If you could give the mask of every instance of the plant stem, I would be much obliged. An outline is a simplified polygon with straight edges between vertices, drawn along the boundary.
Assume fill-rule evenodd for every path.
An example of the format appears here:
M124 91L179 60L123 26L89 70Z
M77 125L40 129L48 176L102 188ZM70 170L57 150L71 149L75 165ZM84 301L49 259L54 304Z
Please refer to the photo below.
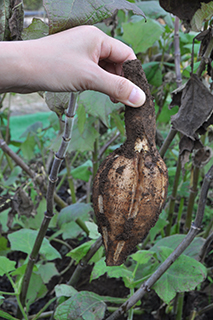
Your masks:
M197 195L198 190L197 188L199 177L200 170L198 167L192 166L191 174L192 176L192 185L190 189L190 193L188 202L186 218L185 223L185 227L184 225L185 230L188 230L190 227L192 219L192 217L194 206L195 199Z
M71 277L68 283L68 285L70 285L74 287L77 283L82 274L87 267L89 261L92 257L98 250L102 244L102 237L99 237L96 241L91 247L87 253L84 257L79 263Z
M98 170L99 165L98 156L99 143L99 139L97 138L96 138L94 143L94 147L92 155L93 165L93 179L94 179L96 174ZM98 119L95 123L95 128L99 133L99 121Z
M160 154L163 159L164 157L164 156L169 147L175 136L177 134L177 130L175 130L172 128L170 128L170 130L165 140L164 141L164 142L159 151Z
M71 194L72 202L72 203L76 203L76 198L74 184L73 179L70 172L71 170L67 156L65 157L65 161L67 172L67 178Z
M180 293L178 293L177 298L177 309L176 320L182 320L183 307L184 299L184 293L182 292Z
M115 320L120 316L125 313L141 299L150 289L155 283L166 271L183 252L190 244L198 233L201 225L204 213L207 195L210 185L213 180L213 165L207 173L204 178L201 190L201 194L199 200L197 212L195 220L190 229L188 233L184 239L179 245L172 253L159 267L146 282L142 284L140 288L120 307L109 317L108 316L107 320Z
M203 245L199 255L199 260L203 263L208 249L210 245L213 240L213 233L211 233L208 237Z
M166 235L169 236L171 232L171 229L173 220L173 216L175 205L176 198L177 192L180 176L181 170L181 166L180 155L179 155L177 163L176 172L174 181L173 186L172 193L169 205L168 214L168 222L169 222L166 228Z
M33 247L31 254L30 254L25 274L23 279L20 296L20 300L23 307L24 307L30 280L33 268L42 243L44 238L51 219L54 214L53 210L54 202L54 194L55 186L59 169L67 150L67 148L71 138L73 123L74 115L76 107L76 101L77 95L72 92L71 96L66 116L65 123L64 133L61 145L56 155L54 160L49 178L49 184L47 192L47 210L41 225ZM18 313L18 317L21 318L20 309L19 307Z

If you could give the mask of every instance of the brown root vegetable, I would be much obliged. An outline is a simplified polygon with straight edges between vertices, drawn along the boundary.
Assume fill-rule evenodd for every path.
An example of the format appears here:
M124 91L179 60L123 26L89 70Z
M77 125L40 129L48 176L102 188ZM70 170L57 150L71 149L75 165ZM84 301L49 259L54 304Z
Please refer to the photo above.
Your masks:
M127 139L123 145L108 156L101 164L94 180L93 189L93 203L99 229L103 237L103 240L106 251L106 265L121 265L134 248L147 234L150 229L156 222L165 202L167 192L168 178L166 166L159 154L155 144L155 113L154 106L148 83L146 77L139 60L126 61L123 66L124 76L143 89L146 95L146 102L140 108L125 107L125 122Z

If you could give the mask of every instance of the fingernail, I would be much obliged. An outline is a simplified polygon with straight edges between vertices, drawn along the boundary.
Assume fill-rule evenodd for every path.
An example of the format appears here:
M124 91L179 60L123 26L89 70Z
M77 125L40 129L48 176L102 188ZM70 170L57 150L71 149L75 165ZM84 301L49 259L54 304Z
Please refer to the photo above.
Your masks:
M137 107L143 105L146 99L146 95L145 94L140 88L136 87L134 87L131 92L129 97L128 100L130 106Z

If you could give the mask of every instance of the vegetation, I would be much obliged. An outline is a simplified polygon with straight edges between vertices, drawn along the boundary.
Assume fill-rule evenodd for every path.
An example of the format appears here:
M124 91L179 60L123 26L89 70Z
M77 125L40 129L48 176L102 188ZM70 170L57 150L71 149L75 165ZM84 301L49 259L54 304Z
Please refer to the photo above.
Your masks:
M61 2L44 0L43 4L47 14L49 27L39 19L34 19L31 25L23 30L20 21L23 16L21 1L12 8L7 3L0 17L1 29L1 40L29 39L43 36L49 32L53 33L64 29L64 20L69 28L86 23L94 24L108 34L130 45L141 62L151 89L155 104L157 130L156 143L168 169L169 185L167 202L157 222L148 235L135 249L121 266L105 266L105 255L93 210L91 189L94 177L102 160L125 141L124 105L111 103L108 97L91 91L80 93L40 93L52 112L48 119L49 123L45 128L41 122L36 122L25 130L20 137L12 135L10 109L4 107L6 95L1 95L0 116L0 271L0 317L4 319L97 319L140 319L149 313L151 319L187 319L207 319L213 308L213 303L209 288L213 280L212 276L213 256L211 245L213 236L212 197L213 164L212 151L212 58L213 42L211 25L213 12L213 1L203 4L185 23L185 27L180 24L178 17L173 17L160 6L158 1L116 1L116 7L108 0L101 6L102 1L96 1L97 8L89 1L82 1L80 11L78 2L65 1L61 10ZM7 20L9 15L19 26L12 34ZM159 1L166 9L165 1ZM72 10L67 10L73 2Z

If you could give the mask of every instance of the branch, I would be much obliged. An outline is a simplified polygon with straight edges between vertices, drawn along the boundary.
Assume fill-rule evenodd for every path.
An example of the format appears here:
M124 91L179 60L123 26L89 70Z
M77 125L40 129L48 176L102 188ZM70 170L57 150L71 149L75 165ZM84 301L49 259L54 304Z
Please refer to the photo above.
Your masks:
M55 186L57 179L58 172L63 159L66 153L68 145L70 141L71 137L75 111L77 94L71 93L71 96L66 116L65 122L64 135L63 134L61 145L58 152L56 153L49 178L49 184L47 192L47 210L41 225L33 247L31 254L30 254L25 274L23 279L20 296L20 300L22 305L24 306L27 294L27 292L33 268L41 246L51 219L53 216L54 196ZM20 310L18 310L18 316L21 318Z

